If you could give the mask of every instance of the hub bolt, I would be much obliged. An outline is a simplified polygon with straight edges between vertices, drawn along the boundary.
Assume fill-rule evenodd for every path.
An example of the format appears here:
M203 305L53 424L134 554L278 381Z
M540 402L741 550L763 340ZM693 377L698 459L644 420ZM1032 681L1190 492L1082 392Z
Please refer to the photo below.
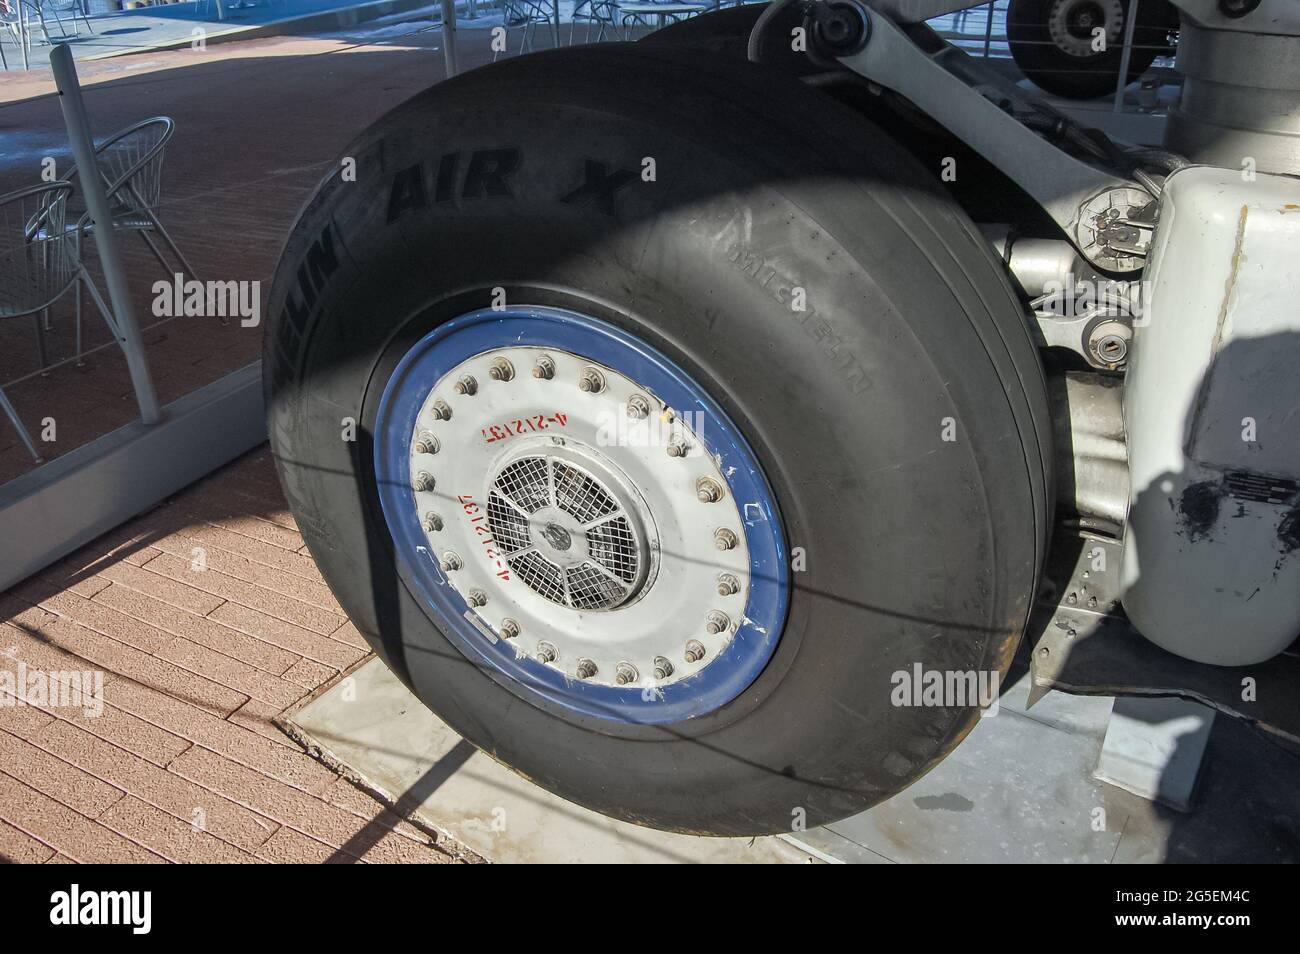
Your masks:
M467 601L471 607L481 607L485 605L487 601L486 594L480 590L472 590L468 595Z
M583 370L579 380L579 386L582 391L592 393L599 393L604 390L605 385L604 378L600 371L592 367L588 367Z
M726 631L732 623L726 614L716 611L712 611L707 614L706 621L706 629L709 634L713 635L717 635Z
M506 358L498 358L493 363L489 370L489 377L493 380L507 382L513 379L514 375L514 370L512 365Z
M579 679L589 679L595 676L597 672L597 666L591 659L579 659L576 668L576 674Z
M517 621L511 618L504 618L500 627L500 632L503 637L507 639L515 639L520 633L520 627Z
M413 445L413 449L416 453L423 454L436 454L440 448L440 443L436 437L429 432L425 431L420 433L418 438Z
M538 643L537 650L535 657L538 661L544 664L555 662L558 657L558 652L553 644L544 641Z
M666 657L658 656L653 659L654 671L654 676L656 680L661 680L669 678L674 671L671 662Z
M630 418L637 420L642 420L647 418L650 410L648 401L641 394L637 394L628 399L626 408L626 412Z
M714 542L716 550L725 551L734 549L737 544L738 539L735 533L729 529L725 528L720 528L714 531Z
M619 662L616 667L616 683L619 685L626 685L630 683L635 683L639 677L638 671L634 666L627 662Z
M419 492L425 492L432 491L435 486L435 481L432 475L427 472L421 471L416 476L412 483L413 489Z
M444 554L440 563L440 567L444 572L448 572L458 570L463 567L463 563L460 557L453 551L447 551Z
M687 662L694 663L703 659L705 655L705 648L701 643L695 640L691 640L687 642L685 649L685 657Z
M696 484L697 497L701 502L710 503L717 502L722 498L723 492L721 487L716 481L709 477L701 477Z
M739 592L740 588L739 580L734 576L730 574L720 574L717 579L717 589L718 595L723 596L733 595Z
M450 419L452 414L450 406L440 399L432 405L430 412L431 416L436 420L444 421Z
M428 532L437 532L442 530L444 525L442 518L436 513L430 512L425 515L423 523L424 529Z
M667 444L666 449L668 456L675 458L681 458L686 456L689 448L685 441L680 438L674 438Z
M469 375L464 375L456 383L454 388L457 394L471 396L475 394L477 389L477 384L475 379Z
M549 356L543 355L536 362L532 370L532 376L537 379L544 380L548 380L553 377L555 369L554 361Z

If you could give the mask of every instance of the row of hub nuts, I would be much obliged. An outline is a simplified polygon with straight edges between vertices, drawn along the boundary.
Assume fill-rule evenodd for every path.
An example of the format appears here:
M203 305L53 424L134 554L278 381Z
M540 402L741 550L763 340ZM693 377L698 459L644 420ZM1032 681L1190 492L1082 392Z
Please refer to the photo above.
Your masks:
M697 499L706 504L722 500L723 490L716 480L705 475L696 482ZM601 393L606 387L604 375L596 368L587 366L579 377L579 389L589 393ZM711 636L727 632L733 624L722 611L709 611L704 627ZM498 381L511 381L514 377L513 365L506 358L497 358L489 369L489 378ZM412 446L418 454L435 454L441 449L437 437L428 432L421 432ZM626 402L627 413L634 419L646 419L651 408L643 395L635 394ZM715 548L721 551L733 550L739 541L734 531L719 527L713 534ZM555 363L549 356L541 355L532 369L532 377L549 381L555 374ZM637 668L629 662L618 662L615 677L618 685L633 684L640 678ZM552 664L559 659L558 649L551 642L543 640L538 643L534 659L544 664ZM718 576L717 591L721 597L740 593L740 582L734 575L725 573ZM701 641L690 639L684 647L684 657L689 664L699 662L708 654ZM658 655L652 662L654 679L667 679L674 671L671 661ZM477 391L477 381L472 375L463 375L454 385L455 393L472 397ZM460 570L465 565L457 553L448 550L441 558L440 567L444 572ZM428 492L435 488L435 477L421 470L412 481L415 491ZM593 660L582 658L577 661L576 675L583 680L596 676L598 669ZM676 458L685 457L690 449L684 440L675 437L666 447L667 455ZM505 618L499 631L506 640L519 637L521 630L517 620ZM427 532L440 532L445 524L439 514L429 511L422 521ZM437 420L450 420L452 410L444 401L435 401L430 413ZM469 593L467 601L475 609L486 605L487 595L477 588Z

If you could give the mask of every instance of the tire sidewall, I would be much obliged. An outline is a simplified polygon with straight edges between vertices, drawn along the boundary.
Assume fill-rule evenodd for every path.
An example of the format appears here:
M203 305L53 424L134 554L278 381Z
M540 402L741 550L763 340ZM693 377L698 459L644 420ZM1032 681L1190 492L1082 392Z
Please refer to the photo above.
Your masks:
M384 656L459 733L554 791L610 814L683 830L739 833L787 828L792 809L802 809L813 824L871 804L917 777L974 724L972 708L900 708L889 704L892 673L910 667L1006 670L1037 572L1033 530L992 529L1032 503L1023 447L996 446L1015 417L973 328L915 328L903 315L955 305L951 288L895 281L887 291L874 276L918 267L914 238L896 217L940 199L926 189L909 190L899 209L872 209L871 236L836 211L845 188L799 177L774 186L735 149L704 148L668 119L633 126L608 103L577 100L561 81L522 97L532 128L503 131L504 111L489 83L384 121L355 151L359 182L328 179L291 243L275 285L274 315L290 300L302 305L302 268L318 300L299 332L284 318L268 340L272 430L281 467L309 544L359 629L379 635ZM634 726L561 714L507 689L458 653L402 584L373 489L374 409L391 370L411 343L454 315L487 306L496 287L511 304L575 305L647 340L707 387L764 462L792 547L803 547L808 569L795 575L787 623L773 659L749 689L722 710L669 726ZM522 153L508 192L436 204L436 175L423 169L426 204L394 212L394 182L414 165L435 167L443 155L505 148ZM559 202L580 186L592 153L608 168L636 168L648 153L657 159L659 191L623 192L610 215L598 205ZM328 231L337 264L316 289L310 258ZM772 283L808 290L813 315L792 312ZM945 419L955 420L967 439L945 448L938 437ZM338 441L341 419L359 422L357 442ZM902 154L880 161L889 176L908 171ZM565 142L560 130L576 128L582 142ZM957 350L977 355L974 362L955 362ZM503 233L520 240L503 251ZM320 322L326 312L351 320Z

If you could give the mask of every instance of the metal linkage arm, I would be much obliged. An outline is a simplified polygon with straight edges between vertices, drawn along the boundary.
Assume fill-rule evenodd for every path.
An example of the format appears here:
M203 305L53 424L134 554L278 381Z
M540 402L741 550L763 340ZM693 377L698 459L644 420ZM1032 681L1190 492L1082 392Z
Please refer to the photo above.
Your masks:
M1043 126L1064 131L1074 128L1072 122L937 36L921 23L903 28L878 9L897 5L897 0L866 0L863 11L867 21L866 42L859 51L839 57L841 65L903 96L1010 177L1043 207L1087 260L1106 268L1123 271L1142 267L1140 253L1118 262L1107 242L1098 240L1099 224L1113 223L1125 228L1133 201L1143 204L1153 199L1136 183L1068 155L1023 122L1013 113L1030 116Z

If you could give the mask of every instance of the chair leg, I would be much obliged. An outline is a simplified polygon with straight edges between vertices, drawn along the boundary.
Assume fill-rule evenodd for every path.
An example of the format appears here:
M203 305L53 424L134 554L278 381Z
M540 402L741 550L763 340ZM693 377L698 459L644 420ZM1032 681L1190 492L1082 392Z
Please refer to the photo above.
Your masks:
M141 229L139 233L142 239L148 246L166 273L171 277L172 271L170 266L163 256L158 246L154 241L147 230Z
M56 9L51 11L52 12L60 31L61 36L66 38L68 35L64 24ZM75 28L75 20L74 22L74 30Z
M48 364L44 325L40 314L33 315L37 339L37 352L40 370L43 375Z
M26 428L1 387L0 389L0 406L5 412L26 448L36 463L43 463L43 458L38 452Z
M181 263L185 272L194 280L199 280L197 273L176 243L157 215L150 210L150 216L160 235L176 257Z
M75 308L75 341L76 367L84 367L83 349L82 326L83 289L81 277L78 276L74 284Z
M38 7L37 11L41 29L48 46L53 42L49 34L45 18L42 10Z
M82 281L113 335L115 340L121 343L122 338L112 314L93 281L83 267L80 276Z

